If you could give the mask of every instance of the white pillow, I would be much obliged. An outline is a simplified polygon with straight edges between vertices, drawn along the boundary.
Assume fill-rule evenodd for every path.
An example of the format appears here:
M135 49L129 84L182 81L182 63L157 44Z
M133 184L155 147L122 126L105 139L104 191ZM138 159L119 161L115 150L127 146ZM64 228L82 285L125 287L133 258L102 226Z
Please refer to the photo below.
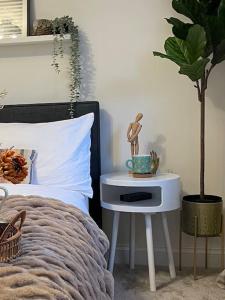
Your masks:
M90 151L91 141L90 137L91 129L94 119L94 114L90 113L81 117L73 119L55 122L31 124L25 123L0 123L0 138L1 148L5 148L13 146L20 148L35 149L37 153L37 157L34 166L34 176L32 182L33 184L48 185L54 185L61 188L79 191L88 197L92 197L92 192L90 172Z

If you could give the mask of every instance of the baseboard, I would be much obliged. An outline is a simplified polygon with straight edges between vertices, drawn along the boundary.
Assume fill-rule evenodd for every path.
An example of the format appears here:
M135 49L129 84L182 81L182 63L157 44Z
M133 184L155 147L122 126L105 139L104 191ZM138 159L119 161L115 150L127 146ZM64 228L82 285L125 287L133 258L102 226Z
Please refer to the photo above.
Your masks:
M212 268L221 268L221 254L220 249L210 249L208 252L208 266ZM129 250L128 246L118 245L116 253L116 257L115 262L118 264L128 264L129 260ZM155 248L155 262L156 266L167 266L168 264L166 249L164 248ZM182 252L182 267L192 267L193 263L193 248L184 248ZM135 251L135 263L138 265L147 265L147 250L144 248L137 248ZM198 267L204 266L205 256L204 249L198 249L197 255L197 259ZM179 254L178 250L174 250L173 254L174 254L175 265L178 266L178 258Z

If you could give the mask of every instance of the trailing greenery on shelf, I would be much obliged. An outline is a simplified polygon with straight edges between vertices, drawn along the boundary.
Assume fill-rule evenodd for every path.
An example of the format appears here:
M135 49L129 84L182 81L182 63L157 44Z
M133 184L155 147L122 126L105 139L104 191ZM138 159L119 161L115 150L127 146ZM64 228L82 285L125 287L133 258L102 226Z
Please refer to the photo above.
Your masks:
M164 48L166 53L154 52L154 55L159 57L168 59L177 64L180 68L179 73L187 76L194 82L201 108L201 155L200 178L200 190L201 200L204 201L205 190L204 186L205 172L205 103L209 77L215 66L225 60L225 0L172 0L172 8L178 13L188 18L191 22L185 23L178 19L173 17L166 19L168 23L172 25L172 29L174 36L168 38L165 42Z
M70 106L69 110L71 118L75 117L74 116L74 107L73 103L79 100L80 92L80 61L79 40L79 36L78 27L74 23L72 18L68 16L66 16L59 18L55 18L52 22L53 31L53 35L55 36L54 40L53 59L52 65L59 74L60 68L58 61L58 57L62 58L64 55L64 48L63 44L66 34L70 35L71 42L70 51L71 49L70 64L70 75L71 79L70 86Z

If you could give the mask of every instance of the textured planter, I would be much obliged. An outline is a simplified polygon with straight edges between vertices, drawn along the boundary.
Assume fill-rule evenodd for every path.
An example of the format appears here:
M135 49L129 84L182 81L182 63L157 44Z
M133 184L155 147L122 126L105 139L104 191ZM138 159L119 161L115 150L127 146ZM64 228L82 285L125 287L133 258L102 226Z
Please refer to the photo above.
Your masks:
M222 223L222 215L223 205L222 198L217 196L209 195L205 195L204 203L200 201L200 195L190 195L183 197L182 205L182 231L190 235L195 235L195 222L197 222L197 236L206 236L208 237L213 236L217 236L221 233Z

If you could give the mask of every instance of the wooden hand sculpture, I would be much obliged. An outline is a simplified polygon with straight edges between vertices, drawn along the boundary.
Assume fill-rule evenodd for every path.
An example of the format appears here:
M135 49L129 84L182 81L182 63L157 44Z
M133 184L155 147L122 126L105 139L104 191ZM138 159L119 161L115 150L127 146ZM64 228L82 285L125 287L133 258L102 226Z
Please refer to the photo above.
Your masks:
M151 172L152 174L156 174L157 171L159 166L159 159L156 152L155 151L151 151L150 153L152 160L152 168Z
M143 114L142 113L138 113L136 117L135 122L131 123L130 124L127 131L127 138L129 143L131 143L131 156L136 155L139 153L139 145L138 136L142 128L142 125L138 122L143 118Z

